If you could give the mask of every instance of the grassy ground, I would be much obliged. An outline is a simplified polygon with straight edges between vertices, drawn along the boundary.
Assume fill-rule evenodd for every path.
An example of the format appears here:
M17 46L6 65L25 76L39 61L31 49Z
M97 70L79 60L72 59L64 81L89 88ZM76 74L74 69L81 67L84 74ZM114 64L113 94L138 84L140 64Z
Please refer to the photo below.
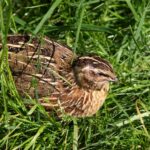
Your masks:
M112 63L119 79L119 83L111 85L110 93L104 105L95 116L89 118L77 119L78 129L73 123L72 118L65 118L59 121L54 115L48 115L42 107L36 106L31 109L26 109L24 102L18 95L13 84L11 74L8 67L7 60L7 51L1 52L0 67L0 149L7 149L11 150L26 149L24 150L33 149L39 150L48 149L57 149L68 150L72 149L89 150L107 150L111 149L118 150L125 150L129 149L134 150L150 150L150 49L150 5L149 0L96 0L68 0L64 1L60 0L54 0L50 2L46 0L41 1L37 0L26 1L18 0L13 1L9 0L0 0L0 29L4 46L6 42L5 38L8 33L26 33L44 35L66 44L73 48L78 55L85 55L88 53L95 53L108 60ZM75 130L79 130L79 140L73 143L73 137L77 138Z

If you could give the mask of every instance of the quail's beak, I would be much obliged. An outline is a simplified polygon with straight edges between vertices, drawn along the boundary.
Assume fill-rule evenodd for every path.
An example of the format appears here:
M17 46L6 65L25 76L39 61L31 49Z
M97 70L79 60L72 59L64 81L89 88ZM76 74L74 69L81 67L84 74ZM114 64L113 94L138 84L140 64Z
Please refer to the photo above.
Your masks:
M116 77L112 78L108 81L113 82L117 82L118 80L118 78Z

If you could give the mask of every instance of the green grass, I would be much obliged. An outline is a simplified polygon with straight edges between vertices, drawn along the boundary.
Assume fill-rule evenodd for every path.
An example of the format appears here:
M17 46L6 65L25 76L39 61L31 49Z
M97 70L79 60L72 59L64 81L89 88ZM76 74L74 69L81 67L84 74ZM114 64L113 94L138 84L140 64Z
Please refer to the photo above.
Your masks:
M47 0L42 1L38 0L25 1L17 0L13 1L9 0L0 0L0 29L3 45L3 50L0 59L0 95L0 149L16 150L21 149L34 149L38 150L49 149L59 149L68 150L72 149L89 150L95 150L99 149L104 150L112 149L116 150L125 150L129 149L134 150L139 149L150 150L150 27L150 5L149 0L141 0L137 1L125 0L75 0L68 0L64 1L58 0L52 1L51 3ZM110 93L104 105L94 117L79 119L75 120L71 118L58 119L54 114L49 115L41 106L37 105L30 109L26 108L23 99L19 97L14 85L10 70L8 69L7 56L6 37L8 33L18 34L30 33L28 34L44 35L68 45L79 55L85 55L89 53L95 53L111 62L119 78L119 83L111 85Z

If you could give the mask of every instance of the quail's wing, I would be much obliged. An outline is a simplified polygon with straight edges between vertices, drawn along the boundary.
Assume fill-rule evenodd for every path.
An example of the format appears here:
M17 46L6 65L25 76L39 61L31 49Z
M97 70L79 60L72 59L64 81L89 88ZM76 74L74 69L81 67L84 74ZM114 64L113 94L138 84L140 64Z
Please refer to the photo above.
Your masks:
M73 52L70 49L47 38L36 38L26 35L11 35L6 39L8 40L9 58L9 63L15 82L16 86L18 90L21 95L25 95L27 92L31 97L35 97L35 93L38 93L38 98L47 96L46 97L57 91L59 91L61 86L61 82L59 85L59 69L64 69L64 70L70 67L74 56ZM2 49L2 44L0 44L0 49Z

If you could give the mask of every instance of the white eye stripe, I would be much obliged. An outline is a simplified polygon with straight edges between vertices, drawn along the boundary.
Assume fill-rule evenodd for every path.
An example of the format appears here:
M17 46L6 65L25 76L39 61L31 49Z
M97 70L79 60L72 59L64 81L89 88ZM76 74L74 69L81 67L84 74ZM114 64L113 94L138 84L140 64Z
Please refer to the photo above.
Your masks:
M96 68L91 67L93 66L88 65L82 69L83 73L85 71L91 71L95 73L96 75L99 71L100 73L100 70Z
M83 73L85 71L87 71L87 73L91 71L96 74L100 76L104 76L108 78L109 77L111 77L111 73L108 69L108 71L106 70L94 68L92 66L88 65L82 69Z
M99 62L99 61L93 58L88 56L83 56L85 57L81 57L78 59L88 59L93 60Z
M93 64L98 65L100 63L98 62L93 62Z
M83 57L79 58L80 60L84 60L85 59L86 60L87 59L87 60L89 59L90 60L94 61L92 62L93 64L97 64L97 65L99 64L99 65L103 65L106 66L107 68L112 69L111 65L108 62L106 63L102 61L96 59L88 56ZM108 63L108 64L107 63Z

